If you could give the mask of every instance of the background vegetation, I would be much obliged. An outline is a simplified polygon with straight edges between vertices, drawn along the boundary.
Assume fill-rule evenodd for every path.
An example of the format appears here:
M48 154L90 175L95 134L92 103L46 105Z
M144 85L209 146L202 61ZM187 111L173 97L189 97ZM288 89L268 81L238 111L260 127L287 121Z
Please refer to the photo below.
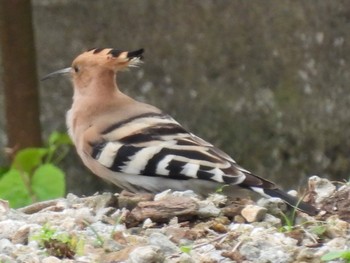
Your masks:
M156 105L172 115L189 129L218 146L234 157L241 165L259 175L274 180L286 188L299 187L308 175L316 174L338 180L348 179L350 167L350 142L349 138L350 122L349 62L350 50L350 6L347 1L304 1L300 0L278 1L270 0L232 1L218 0L185 1L151 0L147 1L129 0L80 1L76 0L33 0L33 21L35 36L38 74L42 76L50 72L70 65L73 58L83 50L93 47L112 47L129 50L142 47L146 49L145 64L139 69L120 74L117 81L123 91L140 100ZM41 123L45 138L54 130L65 131L65 111L70 107L72 91L69 81L64 79L54 79L40 84ZM73 151L64 166L68 176L67 190L79 194L88 194L111 187L87 173ZM5 120L4 114L0 119L1 145L6 146L6 138L4 130Z

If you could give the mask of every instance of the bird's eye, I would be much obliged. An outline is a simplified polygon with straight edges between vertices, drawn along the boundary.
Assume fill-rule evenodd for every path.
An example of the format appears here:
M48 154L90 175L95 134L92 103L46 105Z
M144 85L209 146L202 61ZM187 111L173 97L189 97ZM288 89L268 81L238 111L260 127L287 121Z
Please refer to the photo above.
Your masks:
M76 74L77 73L79 72L79 68L76 66L73 67L73 68Z

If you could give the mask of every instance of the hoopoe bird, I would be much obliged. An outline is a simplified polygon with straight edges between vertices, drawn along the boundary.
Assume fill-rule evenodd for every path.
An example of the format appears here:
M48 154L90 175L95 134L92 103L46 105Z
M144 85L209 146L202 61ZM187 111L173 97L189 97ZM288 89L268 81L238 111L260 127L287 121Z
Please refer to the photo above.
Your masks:
M266 196L281 198L290 205L310 214L314 214L318 211L313 206L301 201L279 189L274 183L255 175L238 165L229 155L188 131L170 116L153 106L135 100L121 92L116 83L116 73L125 69L137 66L142 62L144 49L131 52L108 48L93 48L77 56L71 66L47 75L44 79L60 74L70 73L74 88L73 103L71 109L67 113L67 125L69 134L83 163L95 174L111 182L121 188L132 192L143 191L154 193L169 189L181 191L191 189L200 194L207 194L214 191L221 185L235 185L252 190Z

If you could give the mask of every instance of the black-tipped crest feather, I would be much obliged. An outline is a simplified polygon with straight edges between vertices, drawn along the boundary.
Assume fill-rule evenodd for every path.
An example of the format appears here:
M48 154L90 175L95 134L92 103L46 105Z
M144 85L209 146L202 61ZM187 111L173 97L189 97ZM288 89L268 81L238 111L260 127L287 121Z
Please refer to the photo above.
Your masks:
M116 49L112 49L107 53L110 54L114 57L118 57L123 51Z
M127 57L130 59L134 58L138 58L143 59L143 58L142 54L144 53L144 49L143 48L138 50L137 50L129 52L128 51Z

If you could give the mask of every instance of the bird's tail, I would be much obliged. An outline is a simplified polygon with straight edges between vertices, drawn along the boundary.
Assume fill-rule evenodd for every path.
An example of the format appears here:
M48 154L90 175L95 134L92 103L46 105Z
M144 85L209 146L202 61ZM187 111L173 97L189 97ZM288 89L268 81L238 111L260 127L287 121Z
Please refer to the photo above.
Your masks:
M278 188L275 184L267 180L252 174L246 173L246 179L239 185L245 188L248 188L264 196L277 197L283 200L289 205L302 211L310 215L315 215L319 212L315 207L302 201L302 200L287 193Z
M283 200L288 204L291 206L296 208L310 215L315 215L319 212L318 211L315 207L305 202L304 202L296 197L292 196L285 192L277 188L273 189L263 189L264 193L268 195L268 196L281 198Z

